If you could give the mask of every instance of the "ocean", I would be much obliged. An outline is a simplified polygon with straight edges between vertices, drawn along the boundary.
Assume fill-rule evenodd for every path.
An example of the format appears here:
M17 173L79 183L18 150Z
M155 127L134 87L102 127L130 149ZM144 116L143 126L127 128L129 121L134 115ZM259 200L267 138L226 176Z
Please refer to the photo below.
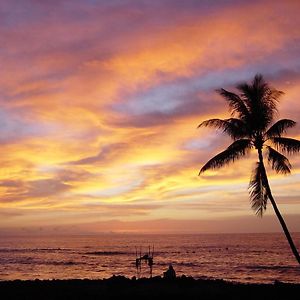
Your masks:
M188 235L142 235L120 234L106 234L94 236L24 236L14 237L2 236L0 240L0 280L12 280L19 279L23 280L44 279L71 279L78 278L99 279L106 278L116 275L123 275L130 278L137 275L135 262L136 256L136 248L143 255L148 252L148 247L154 247L154 255L153 276L161 276L171 263L178 276L184 275L196 278L223 279L231 281L254 283L270 283L276 280L284 282L300 283L300 269L282 233L268 233L266 234L210 234ZM142 277L149 277L149 268L147 264L142 264ZM293 237L299 250L300 244L300 233L294 233Z

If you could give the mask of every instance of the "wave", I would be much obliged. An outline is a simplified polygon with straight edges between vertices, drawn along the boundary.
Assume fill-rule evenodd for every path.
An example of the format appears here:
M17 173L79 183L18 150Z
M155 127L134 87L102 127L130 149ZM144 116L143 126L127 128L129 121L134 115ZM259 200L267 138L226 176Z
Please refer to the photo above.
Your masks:
M81 265L82 263L82 262L66 261L44 261L46 262L41 262L38 264L49 265L58 265L56 266L61 265L65 266L72 265Z
M90 255L107 256L122 255L126 255L134 257L136 256L136 252L134 251L89 251L82 254ZM181 252L179 251L156 251L158 252L154 252L154 256L164 255L169 254L167 255L174 254L181 254ZM142 252L141 255L147 254L147 252ZM138 255L139 257L139 252Z
M18 264L23 265L46 265L61 266L80 265L84 264L83 262L67 261L56 261L46 260L44 261L40 260L36 260L29 258L25 258L27 259L15 260L9 260L5 262L1 262L1 264L9 264L9 265L13 264L18 265Z
M109 256L126 255L131 255L129 256L136 255L132 252L116 251L94 251L90 252L86 252L83 254L90 255L105 256Z
M137 252L133 251L93 251L83 252L79 249L65 248L56 247L58 248L52 248L48 247L50 248L0 248L0 253L34 253L45 252L49 253L60 252L74 252L79 254L94 255L112 256L113 255L122 255L135 256ZM156 251L154 252L154 256L175 255L190 254L194 254L198 252L196 251L165 251L161 250L163 251ZM142 251L141 255L147 254L147 251ZM91 248L89 247L83 247L86 248Z
M271 266L261 265L250 265L246 266L247 269L256 270L276 270L280 271L291 270L299 270L299 267L297 266L288 265L288 266L270 265Z
M4 253L19 252L25 253L32 252L56 252L60 251L65 252L69 252L74 251L73 249L65 248L0 248L0 253Z
M177 266L192 267L198 267L202 265L198 263L188 262L175 262L172 264ZM155 262L154 260L154 265L161 266L166 266L169 264L165 262L159 262L161 261Z

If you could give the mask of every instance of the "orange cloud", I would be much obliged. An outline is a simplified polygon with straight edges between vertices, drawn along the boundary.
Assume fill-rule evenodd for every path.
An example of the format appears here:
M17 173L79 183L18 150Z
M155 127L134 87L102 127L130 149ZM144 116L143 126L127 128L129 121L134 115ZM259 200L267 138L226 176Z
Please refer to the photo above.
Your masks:
M280 105L281 116L297 120L299 116L298 103L300 72L298 60L299 44L299 4L295 1L225 4L181 3L174 1L172 7L160 2L158 12L149 4L142 9L136 2L120 6L93 6L76 2L68 12L63 6L54 7L48 4L33 7L31 13L25 4L19 8L24 14L18 18L13 14L1 31L3 50L0 57L5 72L0 75L1 96L0 161L0 207L6 218L0 226L25 223L36 224L64 223L65 214L68 213L68 224L89 222L90 218L134 222L168 218L181 219L210 219L224 217L238 217L249 213L247 185L255 155L229 168L198 177L197 173L202 164L230 142L227 138L208 130L196 130L197 125L203 120L212 117L224 117L228 115L226 105L213 91L223 86L231 90L237 81L251 79L256 72L262 72L271 83L287 92ZM290 159L295 166L292 177L281 177L270 173L275 195L285 199L298 197L300 162L296 156ZM285 201L282 207L287 214L300 212L299 204ZM300 132L298 127L290 134L299 138ZM14 11L10 4L6 4L7 11ZM46 17L41 18L45 10L49 12Z

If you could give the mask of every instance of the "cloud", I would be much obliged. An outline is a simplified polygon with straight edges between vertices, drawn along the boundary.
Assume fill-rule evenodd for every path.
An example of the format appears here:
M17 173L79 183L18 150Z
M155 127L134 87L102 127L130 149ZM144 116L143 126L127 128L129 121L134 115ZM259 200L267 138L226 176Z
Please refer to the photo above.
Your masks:
M0 212L0 216L3 218L16 218L24 215L24 213L19 210L7 209L6 210L2 209Z
M21 186L22 185L24 184L19 180L15 180L7 179L8 180L4 180L0 182L0 187L16 188Z
M81 182L86 181L92 178L93 176L94 175L90 172L85 170L75 169L74 170L70 169L58 169L58 171L54 173L56 173L56 178L60 180L62 182L66 182L70 183L77 182Z
M58 195L71 189L71 185L63 183L59 180L55 179L38 179L40 180L26 181L20 181L6 180L2 182L0 186L8 188L3 196L1 202L16 202L33 199L37 198L38 199L48 198L53 196Z
M58 222L84 223L91 218L95 221L101 219L118 218L119 222L132 222L132 226L139 226L148 220L173 218L178 221L183 210L187 219L230 217L251 213L247 201L239 207L241 197L248 199L247 186L253 162L257 159L254 155L234 165L198 177L198 172L203 163L230 144L230 139L207 129L195 129L201 121L214 117L225 118L230 116L225 101L215 93L215 89L222 87L233 90L237 82L251 79L258 72L263 73L269 82L286 93L279 106L280 117L297 119L300 112L298 108L299 88L299 4L295 1L276 2L272 1L256 1L249 3L242 1L213 2L207 1L71 1L32 1L21 3L17 1L2 1L0 5L0 41L2 46L0 60L3 71L0 75L0 209L22 209L20 217L7 214L4 221L30 224ZM286 201L298 197L299 158L293 155L294 171L291 177L282 177L270 172L270 182L287 215L299 210L297 201ZM300 138L299 126L289 132L291 136ZM227 211L228 201L236 206ZM105 225L114 227L112 222Z
M66 164L76 165L80 165L91 164L101 163L101 161L110 160L117 155L118 155L129 146L125 143L116 143L114 144L106 145L101 149L100 153L94 156L86 157L76 161L73 161Z

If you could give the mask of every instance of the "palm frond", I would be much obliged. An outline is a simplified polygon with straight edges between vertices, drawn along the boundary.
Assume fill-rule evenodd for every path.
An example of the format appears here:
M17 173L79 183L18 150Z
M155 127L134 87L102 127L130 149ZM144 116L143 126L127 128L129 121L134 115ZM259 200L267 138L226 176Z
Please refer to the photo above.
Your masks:
M241 93L241 98L242 98L245 103L246 101L248 108L249 106L250 111L253 111L253 107L259 104L259 103L262 99L264 92L266 88L266 84L261 74L256 74L251 84L246 83L248 82L243 82L237 85L236 87Z
M235 161L236 160L246 155L251 148L252 144L250 139L241 139L234 142L224 151L218 154L208 161L201 169L199 173L199 175L209 169L215 169L220 168L225 165Z
M270 86L265 80L261 74L256 74L251 84L243 83L237 85L237 89L241 91L243 96L247 97L245 100L249 107L251 106L251 102L255 102L258 104L267 106L270 110L277 110L277 104L280 98L284 93Z
M263 167L260 162L257 162L255 167L252 173L248 189L249 189L250 198L251 204L251 208L255 211L256 215L262 217L264 212L266 209L268 197L267 192L265 181L263 177Z
M279 137L284 133L286 133L286 130L295 126L296 124L296 122L292 120L288 119L282 119L278 121L269 128L265 134L266 138Z
M269 108L274 110L277 111L277 104L284 93L284 92L281 91L271 87L267 85L264 92L263 99L264 103L266 103Z
M236 114L237 114L239 118L243 119L243 120L248 118L249 112L247 107L243 100L236 94L228 91L222 88L217 90L216 91L228 102L231 112L232 116Z
M300 152L300 141L295 139L282 137L272 137L274 138L270 138L270 139L277 149L288 154L294 154Z
M269 146L267 146L268 154L268 161L272 168L273 169L278 173L281 173L286 174L291 172L291 169L292 167L288 159L283 155L271 147Z
M272 122L277 111L277 104L282 92L272 88L266 83L262 75L257 74L251 84L245 83L247 82L237 85L237 89L241 92L240 98L246 103L250 114L249 122L250 127L255 131L263 132Z
M227 119L210 119L202 122L198 127L210 127L223 130L223 132L228 134L229 136L235 140L241 138L245 137L246 133L247 135L247 130L245 124L242 120L235 118L231 118Z

